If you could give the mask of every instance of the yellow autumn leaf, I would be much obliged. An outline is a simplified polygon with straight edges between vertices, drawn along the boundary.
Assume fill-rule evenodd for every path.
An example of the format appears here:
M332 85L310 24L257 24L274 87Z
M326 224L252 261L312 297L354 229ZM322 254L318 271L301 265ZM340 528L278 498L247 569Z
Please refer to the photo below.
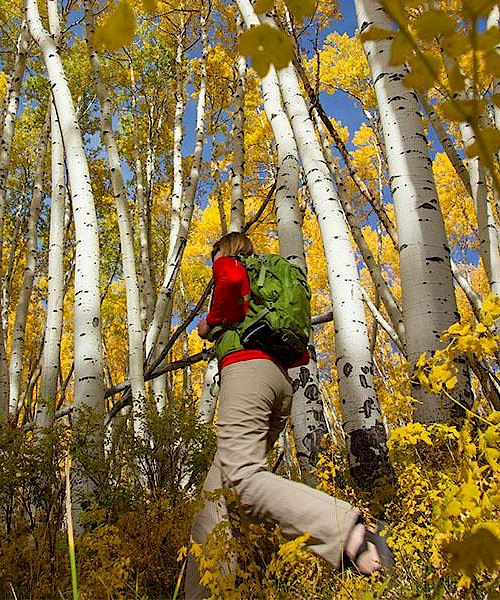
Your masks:
M93 41L96 47L109 50L116 50L122 47L128 46L132 41L136 30L136 20L134 12L130 4L127 0L121 0L119 3L96 29L93 37Z
M157 7L157 0L142 0L142 2L143 8L146 13L151 15L155 14Z
M445 546L444 551L450 555L450 566L452 570L463 573L469 577L473 577L475 573L484 570L493 571L500 560L500 539L488 528L484 525L476 527L475 531L465 535L460 541L454 541Z
M500 77L500 57L496 49L490 49L482 52L482 57L485 68L489 74L495 77Z
M456 24L454 20L445 12L443 10L431 9L419 15L414 22L414 27L422 40L431 40L442 35L449 35L455 30Z
M401 0L381 0L381 4L382 4L386 11L398 24L403 24L406 20L406 15L404 10L404 6Z
M491 98L491 100L495 106L500 107L500 94L492 94L490 98Z
M316 6L316 0L285 0L285 2L290 11L297 20L301 20L305 17L311 17L314 15Z
M475 42L475 47L480 50L491 50L495 49L500 43L500 30L496 27L490 27L484 32L476 35Z
M445 381L445 385L448 390L450 390L454 388L457 384L458 382L458 378L455 376L451 377Z
M433 56L429 54L425 54L422 56L413 55L409 61L410 72L405 77L404 82L407 87L423 91L425 91L431 88L435 85L439 68L437 64L437 59Z
M254 11L258 14L266 13L272 9L274 5L274 0L257 0L257 1L254 5Z
M471 100L460 100L452 99L444 102L440 104L440 109L445 117L450 120L459 122L462 121L467 121L471 116L479 114L484 103L478 100L473 99Z
M458 64L454 64L448 71L448 81L451 92L455 93L464 90L466 86L466 82Z
M278 70L279 69L287 66L292 58L293 54L293 47L289 38L280 30L272 27L266 24L262 24L251 28L243 33L240 38L239 45L239 50L242 55L250 56L253 68L256 70L260 77L264 77L267 73L272 62Z
M393 66L399 65L405 63L412 54L413 50L412 46L404 32L398 31L394 36L391 47L391 53L389 61L389 64Z
M360 38L362 42L369 41L378 41L392 38L394 36L394 32L392 30L388 30L372 26L365 30L361 33Z
M488 127L480 131L481 139L466 147L466 155L470 158L477 156L488 162L492 155L495 154L500 147L500 131L493 127ZM481 113L474 111L470 116Z
M450 34L442 37L441 43L444 52L451 57L458 57L463 55L467 52L470 47L469 41L466 35L460 32L453 32Z
M465 18L476 19L480 17L487 18L490 12L496 4L496 0L462 0L462 11Z

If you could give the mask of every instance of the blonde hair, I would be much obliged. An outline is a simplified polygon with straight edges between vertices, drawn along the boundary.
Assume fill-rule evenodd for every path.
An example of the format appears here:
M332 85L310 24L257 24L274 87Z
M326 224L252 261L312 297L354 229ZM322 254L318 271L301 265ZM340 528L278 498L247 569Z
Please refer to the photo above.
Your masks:
M254 254L254 250L253 245L249 238L245 234L238 232L233 232L224 236L214 243L211 254L213 260L214 256L218 253L222 256L249 256Z

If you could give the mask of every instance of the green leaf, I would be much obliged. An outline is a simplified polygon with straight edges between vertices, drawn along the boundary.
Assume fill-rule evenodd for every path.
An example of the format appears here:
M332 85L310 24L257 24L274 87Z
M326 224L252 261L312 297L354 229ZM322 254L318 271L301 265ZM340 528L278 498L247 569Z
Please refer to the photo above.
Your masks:
M286 5L292 14L297 20L301 20L305 17L311 17L314 15L316 7L316 0L285 0Z
M272 27L266 24L262 24L251 28L243 33L240 37L239 46L240 53L251 58L253 68L256 70L260 77L264 77L267 73L272 62L278 70L288 65L293 56L293 46L289 38L280 30Z

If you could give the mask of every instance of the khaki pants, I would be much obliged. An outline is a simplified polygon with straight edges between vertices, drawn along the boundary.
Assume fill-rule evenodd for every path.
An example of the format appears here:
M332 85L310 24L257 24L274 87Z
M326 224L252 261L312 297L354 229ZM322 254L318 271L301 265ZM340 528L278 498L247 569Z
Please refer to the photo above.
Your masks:
M290 411L292 388L289 378L270 360L250 360L227 365L221 375L218 416L217 451L203 488L207 492L223 487L235 490L246 512L256 520L279 524L282 532L289 537L310 533L309 549L339 568L346 538L359 516L359 511L347 503L303 484L282 478L267 471L266 451L273 445L284 425ZM191 533L194 542L203 543L210 531L228 514L223 500L206 501L194 520ZM190 554L186 575L185 600L193 600L209 597L209 592L200 585L196 560Z

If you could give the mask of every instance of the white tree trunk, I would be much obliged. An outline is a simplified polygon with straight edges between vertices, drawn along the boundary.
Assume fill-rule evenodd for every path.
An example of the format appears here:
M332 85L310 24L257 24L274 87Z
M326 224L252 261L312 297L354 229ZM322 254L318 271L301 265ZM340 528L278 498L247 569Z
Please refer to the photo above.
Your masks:
M20 92L26 65L29 37L29 33L26 21L23 21L17 44L17 51L7 93L7 101L2 126L2 136L0 142L0 250L3 246L3 227L6 198L6 190L7 178L10 160L10 155L19 101ZM2 252L0 252L0 279L3 283L0 287L0 313L1 317L0 326L0 416L7 417L9 412L9 375L5 343L6 329L4 329L4 312L7 308L3 306L3 286L5 282L2 275Z
M342 402L343 418L353 476L362 484L369 484L377 470L386 468L387 462L385 445L386 437L373 380L372 360L361 287L354 252L352 248L346 221L312 122L293 67L290 65L278 72L285 106L294 132L305 174L308 188L321 232L327 264L335 326L335 344L339 391Z
M33 187L27 228L26 251L26 262L13 325L9 369L10 388L9 411L11 418L15 421L22 404L21 391L21 378L23 366L23 355L26 324L36 266L38 247L37 226L43 199L42 191L50 123L50 106L41 131L40 138L35 153L37 160L33 178Z
M474 202L478 224L478 235L480 243L480 252L482 260L488 279L491 291L500 297L500 261L499 234L498 225L494 216L488 192L488 188L486 178L487 174L478 156L469 159L467 163L472 197ZM464 147L467 148L477 140L472 127L464 122L459 124Z
M60 352L63 322L63 303L65 287L64 276L65 211L66 190L65 177L64 155L60 127L54 105L51 102L51 138L52 192L51 197L48 266L48 285L47 312L42 359L41 384L40 392L41 400L37 413L37 423L44 428L50 427L54 420L56 405L58 382L60 371Z
M420 113L415 93L403 85L405 68L389 66L390 44L388 40L363 42L369 63L377 97L395 208L399 247L403 310L406 334L407 356L413 364L423 352L431 353L441 347L440 336L458 317L451 272L449 251L435 185ZM420 401L415 413L415 418L425 422L446 421L461 412L457 405L446 397L441 401L437 396L415 389ZM377 0L354 0L360 30L364 31L373 26L391 29L391 22ZM457 390L462 404L469 405L470 391L464 376Z
M182 216L177 237L167 261L167 267L163 284L158 297L153 318L146 337L146 352L147 360L152 362L161 352L161 348L164 342L160 337L168 304L172 296L185 245L187 241L189 227L193 213L195 196L200 172L205 131L206 70L206 65L208 50L206 39L206 27L205 18L201 16L202 43L203 47L200 78L200 86L197 105L196 134L194 153L191 169L185 187L182 206Z
M139 270L139 284L141 307L141 321L144 332L153 318L155 300L154 279L151 267L150 224L149 211L144 188L142 162L141 161L139 139L139 131L137 119L137 101L135 93L135 82L134 67L131 60L129 72L132 90L131 96L132 114L134 125L135 176L135 181L137 201L137 217L140 247Z
M94 18L89 0L85 0L84 4L87 41L90 61L95 79L97 92L101 109L101 122L103 138L106 149L111 180L116 205L126 291L127 313L127 325L129 348L129 375L134 409L142 410L146 394L145 390L143 366L144 360L143 342L144 334L141 323L141 311L138 281L135 264L134 243L134 236L121 167L118 149L113 132L113 125L112 102L102 72L99 57L97 52L91 43L94 27Z
M233 98L233 129L232 133L233 151L233 160L231 170L231 210L229 232L243 232L245 221L244 199L243 194L244 162L244 111L246 70L247 70L246 60L243 56L238 56L237 63L237 71L235 92ZM241 19L237 17L237 27L238 31L242 30L241 23Z
M386 308L394 332L396 345L404 348L405 336L403 317L401 309L384 278L380 267L373 255L359 225L350 202L347 190L341 176L336 172L333 155L326 136L322 122L316 117L316 122L322 144L324 154L331 174L336 184L339 197L344 213L354 240L361 254L371 276L375 288Z
M74 337L75 382L74 391L75 407L89 406L100 412L104 409L103 375L101 350L102 346L100 308L99 271L99 250L98 227L89 171L80 130L76 117L74 106L64 72L61 59L53 38L44 28L41 21L36 0L26 0L26 12L28 25L33 38L42 50L49 77L52 93L60 123L67 162L70 187L75 226L76 244Z
M200 398L197 418L200 423L207 424L211 423L213 420L219 392L218 375L218 360L214 357L207 362L205 370L202 390Z

